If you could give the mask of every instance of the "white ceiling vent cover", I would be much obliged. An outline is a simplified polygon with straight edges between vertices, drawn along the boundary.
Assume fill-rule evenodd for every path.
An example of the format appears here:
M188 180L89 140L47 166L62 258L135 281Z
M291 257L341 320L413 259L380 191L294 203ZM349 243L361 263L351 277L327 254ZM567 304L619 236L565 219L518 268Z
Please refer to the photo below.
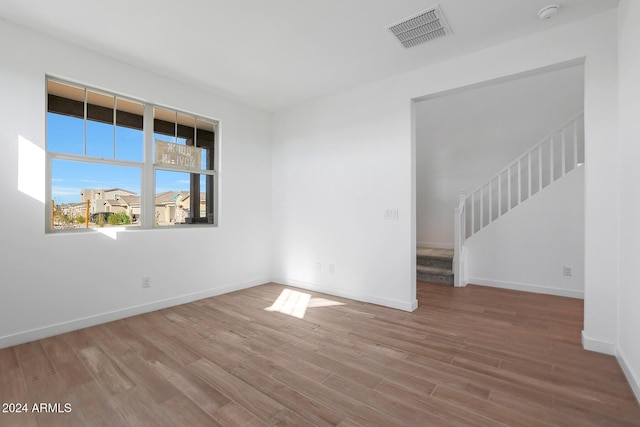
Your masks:
M443 14L438 5L422 12L416 14L397 23L388 26L388 29L395 35L405 48L409 48L446 35L452 32Z

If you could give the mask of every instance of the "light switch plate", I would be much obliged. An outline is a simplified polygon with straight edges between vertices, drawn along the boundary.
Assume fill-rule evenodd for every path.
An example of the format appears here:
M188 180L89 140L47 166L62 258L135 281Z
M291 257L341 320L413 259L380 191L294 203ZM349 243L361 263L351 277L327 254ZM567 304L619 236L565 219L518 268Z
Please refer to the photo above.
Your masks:
M385 220L398 220L398 208L386 208L384 211L383 216Z

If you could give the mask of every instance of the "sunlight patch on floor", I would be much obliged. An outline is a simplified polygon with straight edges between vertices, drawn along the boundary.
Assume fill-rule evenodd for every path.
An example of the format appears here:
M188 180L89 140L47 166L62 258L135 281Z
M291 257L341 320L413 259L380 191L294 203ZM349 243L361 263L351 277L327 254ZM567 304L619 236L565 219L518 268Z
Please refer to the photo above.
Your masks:
M308 308L326 307L329 306L346 305L343 303L323 298L313 298L310 294L290 289L284 289L273 304L271 306L264 309L266 311L277 312L295 317L301 319L303 319Z

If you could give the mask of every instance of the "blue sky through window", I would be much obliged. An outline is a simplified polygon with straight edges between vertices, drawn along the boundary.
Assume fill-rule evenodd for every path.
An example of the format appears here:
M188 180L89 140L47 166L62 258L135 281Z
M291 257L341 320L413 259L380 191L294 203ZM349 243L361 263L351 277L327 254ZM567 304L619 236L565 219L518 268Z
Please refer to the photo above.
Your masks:
M81 199L81 189L103 189L120 188L140 195L141 168L120 166L54 159L52 163L52 198L57 203L79 203Z
M103 189L120 188L140 195L141 185L141 167L116 166L89 162L54 159L52 163L52 198L57 203L80 203L82 189ZM80 155L84 154L84 128L82 119L53 113L47 113L47 151ZM87 120L87 161L92 157L114 159L114 125ZM143 131L116 125L115 130L115 159L143 163ZM189 191L188 173L156 173L156 191ZM167 141L174 139L163 135L153 136ZM177 143L184 143L184 139L179 139Z

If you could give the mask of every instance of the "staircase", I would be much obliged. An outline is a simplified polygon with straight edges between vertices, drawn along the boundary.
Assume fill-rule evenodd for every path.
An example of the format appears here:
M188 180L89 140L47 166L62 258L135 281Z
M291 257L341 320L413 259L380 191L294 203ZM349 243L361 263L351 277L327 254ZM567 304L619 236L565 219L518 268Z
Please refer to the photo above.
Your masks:
M454 285L453 266L452 268L453 258L453 250L425 248L417 248L417 280L426 282L450 285Z
M576 169L584 163L584 125L583 112L579 112L502 170L469 194L461 190L459 204L454 213L454 249L453 270L455 274L455 286L466 286L466 259L469 255L466 250L465 241L527 200L539 193L565 175Z

